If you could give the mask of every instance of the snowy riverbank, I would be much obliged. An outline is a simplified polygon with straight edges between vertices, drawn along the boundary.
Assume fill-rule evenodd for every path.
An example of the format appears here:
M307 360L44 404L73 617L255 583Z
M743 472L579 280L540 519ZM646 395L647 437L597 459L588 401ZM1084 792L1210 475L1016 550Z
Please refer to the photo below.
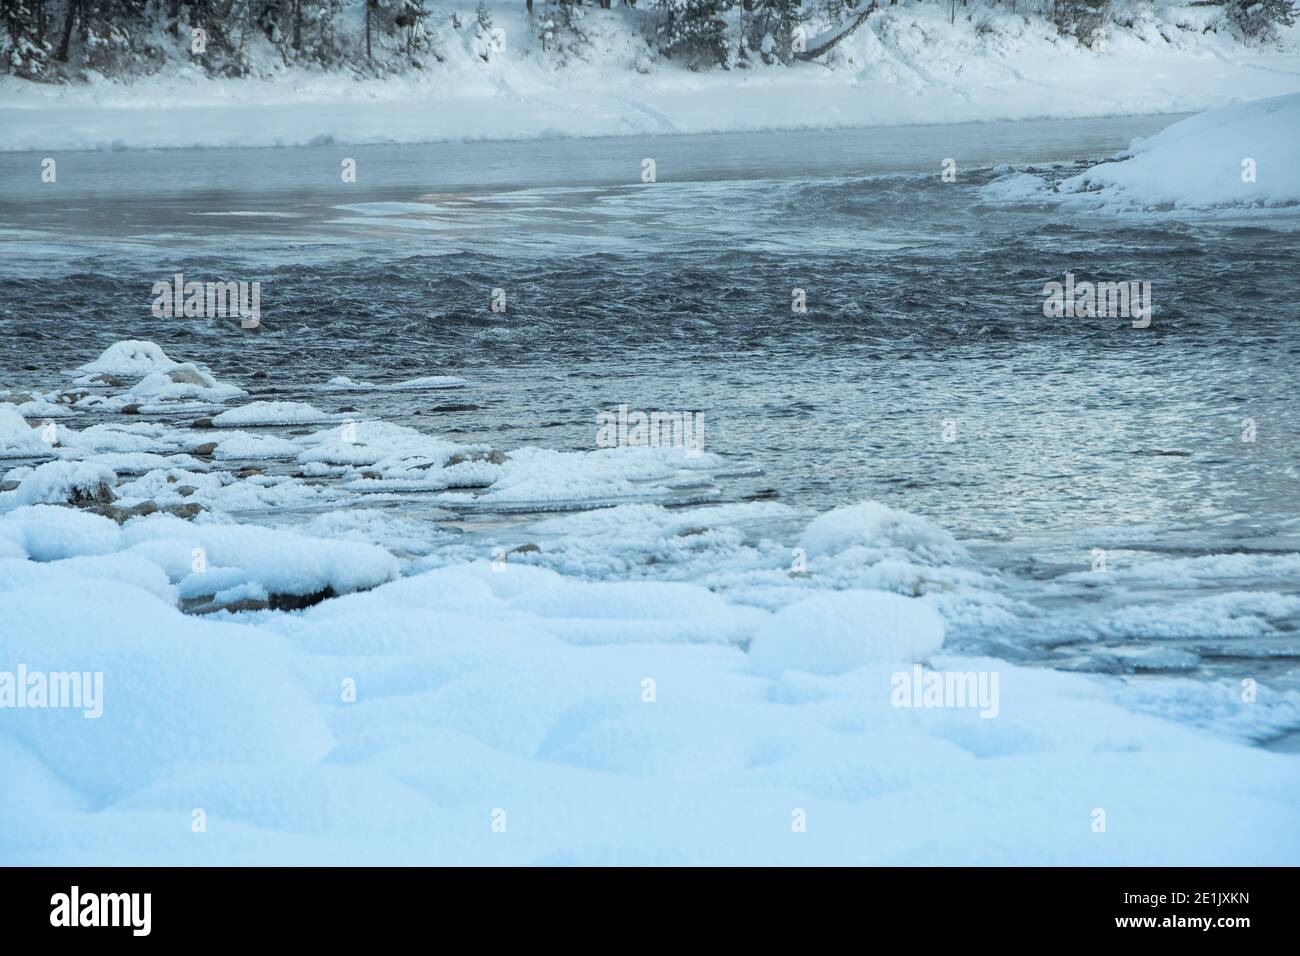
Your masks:
M586 11L589 49L562 67L535 47L537 40L523 12L510 6L496 11L496 23L509 39L505 53L484 55L470 15L461 28L442 27L444 61L427 70L379 80L297 70L258 79L214 80L189 67L134 81L55 86L5 78L0 83L0 150L391 143L455 140L817 128L1187 112L1300 90L1300 26L1284 30L1278 43L1246 46L1223 31L1206 30L1218 8L1178 7L1136 15L1131 26L1111 25L1097 51L1058 35L1044 19L972 7L956 25L948 24L944 7L903 5L884 9L831 53L827 61L694 73L653 53L622 9Z
M791 541L754 540L744 528L791 509L767 500L682 510L662 507L676 489L698 489L735 464L677 449L625 448L566 453L526 448L500 452L294 403L261 401L146 343L119 343L50 392L7 395L0 407L0 454L11 463L0 499L0 769L0 860L11 863L774 863L1295 864L1300 843L1300 760L1249 745L1300 725L1300 695L1174 676L1154 685L1101 674L1062 673L944 649L972 631L1053 634L1065 626L1105 635L1208 633L1268 634L1296 608L1295 597L1228 594L1185 602L1181 614L1135 606L1115 618L1039 617L945 530L920 517L867 502L811 518ZM545 546L497 547L490 536L448 534L396 506L418 491L434 508L561 508L531 526ZM1116 568L1117 582L1292 574L1264 554ZM1195 654L1156 649L1120 662L1119 673L1194 666ZM320 512L310 522L277 525L278 511L309 504ZM473 383L428 378L392 387L467 388ZM377 386L334 382L320 392L334 396ZM692 580L653 579L665 560ZM67 674L85 675L69 699Z

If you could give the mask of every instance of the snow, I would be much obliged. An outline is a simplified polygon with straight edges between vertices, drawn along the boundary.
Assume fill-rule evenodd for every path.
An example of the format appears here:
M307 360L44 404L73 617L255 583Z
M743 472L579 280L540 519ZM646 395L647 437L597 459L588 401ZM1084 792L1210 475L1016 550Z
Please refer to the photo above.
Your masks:
M636 10L587 10L583 25L591 44L560 68L555 55L544 51L521 4L492 4L493 21L508 37L505 55L479 56L472 16L455 30L446 11L434 16L444 61L424 71L373 79L303 70L289 75L272 59L263 78L207 80L193 71L166 69L154 76L58 87L0 77L0 122L7 134L0 150L312 145L327 148L353 144L799 129L1188 112L1300 90L1300 26L1284 30L1279 44L1243 45L1225 28L1218 8L1173 5L1135 12L1128 27L1110 23L1099 51L1059 36L1047 20L973 2L951 26L945 5L886 5L821 61L696 73L656 56L637 29ZM812 22L810 36L830 24Z
M337 376L329 380L323 390L329 391L368 391L435 390L464 387L469 384L465 379L453 376L428 376L391 383L379 384L355 381L345 376Z
M221 403L247 394L244 390L230 384L218 382L207 370L190 363L176 365L165 371L151 372L131 388L127 395L128 400L143 402L198 400L206 402Z
M1083 675L1028 669L986 658L936 657L942 627L913 599L845 591L775 614L732 606L701 588L681 585L677 596L648 584L581 585L537 569L490 570L487 563L420 574L297 612L221 620L183 616L131 567L111 582L89 563L0 562L0 609L9 653L32 669L58 670L69 662L104 675L104 714L95 720L62 711L12 711L0 736L1 787L24 775L9 808L25 822L0 834L0 852L12 863L422 862L461 863L777 863L1295 864L1300 843L1297 762L1121 706L1124 686ZM1000 672L1001 713L987 721L974 710L902 709L891 705L890 677L921 655L943 670ZM696 602L755 642L749 655L736 643L661 642L655 631L682 616ZM1193 691L1166 700L1150 695L1133 704L1156 711L1187 706ZM855 644L850 622L868 614L873 638ZM1096 806L1107 812L1108 832L1091 831ZM206 813L205 833L189 828L194 807ZM491 831L496 810L506 811L506 832ZM752 654L775 654L782 667L770 669ZM797 811L807 820L805 833L790 826ZM1213 706L1240 712L1221 694Z
M1171 690L945 652L950 634L990 601L991 577L947 531L924 518L870 501L807 517L772 501L677 510L645 502L550 518L531 527L544 546L500 559L469 546L451 549L436 568L407 563L365 539L389 527L382 513L334 512L300 528L241 526L219 511L187 521L163 513L117 522L71 508L40 504L0 513L0 612L8 655L32 669L102 672L104 713L93 720L65 711L11 711L0 726L0 793L25 825L0 829L0 855L14 863L458 862L463 863L1297 863L1300 765L1244 742L1300 723L1300 699L1282 693L1248 706L1226 685L1184 680ZM596 475L586 493L605 494L633 475L664 482L688 464L671 449L616 449L565 456L514 450L497 471L514 474L510 497L533 485L541 501L582 474ZM359 448L359 461L427 459L443 469L454 446L401 426L361 421L350 444L336 426L285 444L326 460ZM995 720L972 708L898 708L891 699L894 678L920 664L929 673L996 673L1001 691ZM120 504L190 484L195 498L218 507L232 494L303 494L293 480L162 469L117 486ZM1136 584L1223 576L1291 572L1283 556L1231 555L1198 563L1180 558L1115 570ZM195 434L143 422L84 430L97 446L141 442L187 447ZM790 547L751 541L739 530L755 520L792 521L809 570L792 575ZM27 469L23 482L61 489L78 476L96 477L104 454ZM1120 669L1179 671L1196 656L1180 649L1136 651L1106 649ZM317 596L328 587L337 595L303 610L188 616L177 608L261 607L277 595ZM1295 614L1295 599L1241 595L1210 598L1187 621L1250 606ZM648 557L670 553L682 560L683 581L635 579ZM1092 808L1105 808L1110 834L1092 833ZM491 832L493 810L507 811L507 833ZM190 831L192 809L206 812L206 832ZM791 831L794 813L806 816L807 832Z
M52 452L51 445L43 439L43 429L30 426L16 407L8 402L0 402L0 459L9 458L46 457Z
M224 411L211 419L216 427L229 427L304 424L313 424L337 419L341 417L325 413L308 403L288 401L256 401Z
M0 493L0 512L27 505L68 502L76 496L94 498L102 487L113 488L117 477L111 468L97 462L56 461L42 464L21 479L18 488L11 492Z
M1133 144L1120 161L1100 164L1060 184L1062 193L1091 193L1107 205L1203 209L1225 206L1238 207L1300 205L1300 166L1295 159L1300 147L1300 93L1215 109L1173 124L1156 135Z
M778 612L756 632L748 654L755 672L777 676L788 669L826 675L846 674L868 663L883 661L920 661L941 648L944 635L944 620L932 609L917 600L885 592L849 591L826 593L792 604Z
M1151 137L1135 140L1126 151L1053 185L1050 173L1032 173L1001 167L993 171L1001 175L981 187L982 198L989 203L1060 204L1074 210L1102 210L1109 213L1153 213L1174 211L1205 214L1219 209L1237 214L1247 210L1267 210L1271 214L1300 206L1300 170L1294 160L1300 145L1300 92L1228 106L1204 112L1171 125Z
M205 597L253 583L272 595L310 596L329 588L337 594L374 587L398 576L398 561L387 551L374 545L303 538L290 532L264 528L191 523L170 515L157 514L129 521L122 530L122 547L130 554L152 561L166 572L169 579L178 584L181 598Z
M159 345L146 341L128 340L115 343L107 348L98 358L77 368L83 379L88 383L95 375L128 376L144 376L156 372L171 370L179 364L168 357Z

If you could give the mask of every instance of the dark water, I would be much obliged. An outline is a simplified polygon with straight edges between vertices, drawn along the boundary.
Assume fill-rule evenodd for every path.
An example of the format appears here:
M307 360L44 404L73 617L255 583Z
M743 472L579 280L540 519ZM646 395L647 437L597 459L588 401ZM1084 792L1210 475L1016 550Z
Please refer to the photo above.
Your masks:
M330 411L342 400L316 390L335 374L374 382L453 373L474 383L456 396L375 392L345 400L367 414L499 448L592 449L599 409L691 409L705 414L706 449L762 468L725 489L727 500L770 494L808 514L871 498L924 516L963 537L982 558L1030 590L1045 578L1088 568L1090 547L1134 547L1150 557L1299 552L1300 218L1127 216L986 203L979 190L1007 164L1066 169L1110 154L1174 121L1167 117L806 133L385 147L79 153L58 156L58 183L39 183L40 154L0 154L0 387L43 386L121 338L153 339L178 359L199 361L260 397L309 400ZM178 271L192 279L261 281L263 328L250 332L228 323L152 317L152 285ZM1151 329L1136 330L1127 319L1045 319L1042 286L1069 271L1083 278L1151 281L1156 311ZM1250 652L1294 675L1296 620L1280 620L1281 638ZM1045 606L1096 601L1079 587L1027 598ZM1300 581L1276 578L1222 585L1296 594ZM358 182L341 182L342 159L356 159ZM506 313L490 311L492 289L506 290ZM807 313L791 312L794 288L806 289ZM955 184L938 176L945 157L957 160ZM642 183L643 159L655 160L657 182ZM1240 651L1218 648L1230 673ZM1186 592L1141 595L1177 604ZM1242 441L1245 419L1254 422L1255 442ZM479 407L441 412L446 401Z
M869 497L920 512L961 534L995 537L1044 529L1139 523L1271 535L1294 528L1297 500L1296 362L1300 352L1300 239L1295 220L1125 219L982 203L978 191L995 163L1067 163L1108 154L1171 120L1151 118L831 132L402 147L80 153L58 156L58 183L40 184L38 154L1 154L0 370L8 387L48 382L50 370L81 364L116 339L148 338L229 378L274 368L277 387L304 391L335 374L378 380L448 372L472 379L482 413L429 417L422 398L384 398L384 415L510 447L532 442L560 448L590 448L598 408L702 409L709 450L761 462L781 496L817 510ZM201 320L154 319L151 285L179 270L192 279L261 280L264 329L251 333ZM1133 330L1125 319L1044 319L1042 285L1069 271L1094 278L1151 280L1156 307L1153 329ZM341 182L340 157L357 159L358 183ZM940 161L957 159L958 182L940 181ZM489 310L492 288L507 290L506 314ZM793 288L807 290L807 313L791 313ZM643 158L655 159L658 182L641 183ZM1257 422L1257 442L1241 442L1243 418ZM943 421L955 421L957 441L943 442Z

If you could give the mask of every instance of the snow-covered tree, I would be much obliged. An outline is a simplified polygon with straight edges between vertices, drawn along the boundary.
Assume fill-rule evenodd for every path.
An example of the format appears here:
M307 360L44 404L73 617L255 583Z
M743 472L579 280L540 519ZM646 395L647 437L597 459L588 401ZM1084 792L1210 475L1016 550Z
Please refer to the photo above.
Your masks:
M5 0L4 9L3 32L0 36L0 64L8 71L25 78L37 79L45 76L51 51L46 32L46 9L45 0Z
M1270 36L1278 26L1290 26L1295 23L1297 8L1292 0L1226 0L1224 9L1227 17L1242 34L1249 38L1264 38Z
M794 60L794 32L807 16L800 0L754 0L747 16L745 33L747 50L758 52L766 63L779 62L789 64Z
M661 48L665 54L682 62L692 69L706 69L727 63L728 53L725 32L725 14L733 5L733 0L659 0L659 7L667 11L667 18L657 31Z

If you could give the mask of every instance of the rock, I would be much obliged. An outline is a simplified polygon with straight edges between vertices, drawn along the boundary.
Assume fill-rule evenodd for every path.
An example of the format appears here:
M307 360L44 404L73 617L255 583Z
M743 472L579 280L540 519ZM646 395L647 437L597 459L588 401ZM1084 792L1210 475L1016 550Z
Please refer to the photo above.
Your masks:
M39 400L35 396L29 393L15 393L3 399L4 402L19 405Z
M481 410L481 406L473 404L465 404L449 403L436 406L428 410L432 413L463 412Z
M247 466L238 470L235 474L238 479L243 479L263 474L261 469L251 466Z
M251 376L252 379L260 380L264 380L268 378L267 372L263 371L256 371Z
M201 506L196 503L188 503L181 505L171 505L161 510L167 513L180 518L187 520L191 519L204 510Z
M197 488L189 485L182 485L175 490L177 494L182 497L189 497L197 492Z
M115 500L115 496L110 486L105 482L100 482L92 487L73 487L69 495L68 503L76 507L111 504Z
M208 442L200 445L191 450L190 454L196 457L211 457L215 452L217 448L217 443L213 442Z
M202 375L194 369L188 368L178 368L167 372L168 377L173 383L194 385L202 387L208 387L212 386L212 380Z
M449 467L469 461L485 461L491 464L498 465L502 464L508 460L507 455L495 450L487 452L473 452L467 455L459 452L453 454L448 460L446 466Z
M353 406L340 406L337 410L338 413L349 413L356 412L356 408Z
M141 407L140 403L132 403L122 407L121 412L122 414L131 415L139 414Z
M360 477L364 479L381 480L383 477L382 473L372 470L364 470L360 472Z
M198 429L211 429L215 427L212 418L202 418L192 423L191 428Z
M89 392L82 390L80 391L73 391L60 393L56 398L56 402L60 404L74 404L89 395Z
M111 374L98 374L89 379L92 383L105 385L119 388L126 387L128 383L121 379Z
M536 544L532 543L528 543L511 549L510 554L519 554L540 553L541 551L540 547Z

